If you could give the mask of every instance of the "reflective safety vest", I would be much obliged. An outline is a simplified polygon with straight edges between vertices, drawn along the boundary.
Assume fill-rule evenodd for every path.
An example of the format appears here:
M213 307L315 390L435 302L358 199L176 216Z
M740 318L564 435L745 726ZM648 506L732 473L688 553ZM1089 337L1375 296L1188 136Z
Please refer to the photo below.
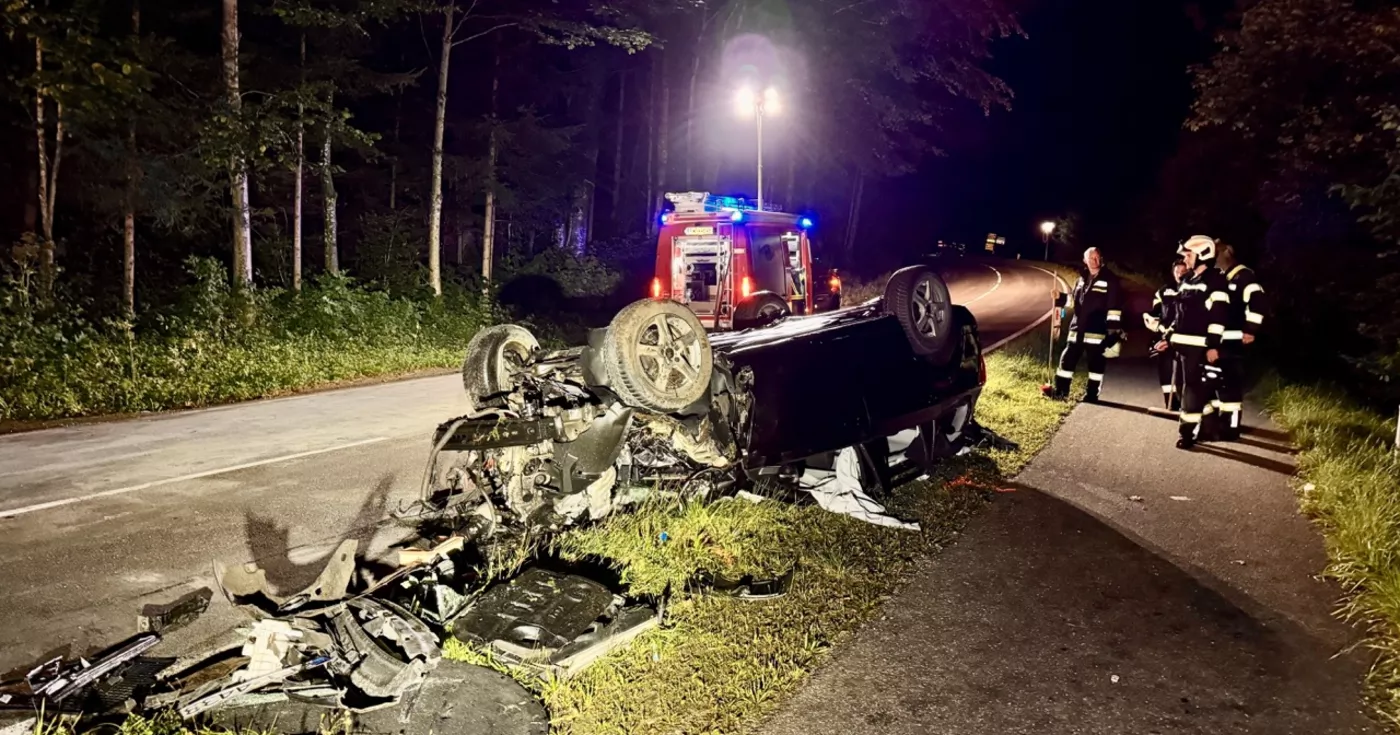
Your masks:
M1120 285L1117 277L1106 269L1101 269L1096 277L1083 270L1072 292L1071 297L1074 312L1069 329L1071 339L1091 345L1101 344L1107 336L1109 330L1122 330L1122 313L1120 303Z
M1225 277L1218 269L1210 267L1188 275L1178 286L1175 316L1164 334L1171 344L1216 349L1221 346L1229 316L1231 298Z
M1145 324L1152 333L1164 333L1174 320L1178 295L1178 284L1174 281L1156 290L1154 296L1152 306L1145 315Z
M1267 305L1267 294L1257 280L1254 270L1243 265L1236 265L1225 274L1230 298L1230 310L1223 339L1228 345L1241 343L1244 334L1257 335L1261 330L1265 320Z

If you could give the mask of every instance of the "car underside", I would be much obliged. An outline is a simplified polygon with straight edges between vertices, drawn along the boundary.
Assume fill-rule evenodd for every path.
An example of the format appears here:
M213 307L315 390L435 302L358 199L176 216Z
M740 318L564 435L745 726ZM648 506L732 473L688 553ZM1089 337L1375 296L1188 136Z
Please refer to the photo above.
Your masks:
M420 502L412 513L455 517L455 530L486 549L501 541L533 538L605 516L658 493L701 498L798 476L806 463L848 447L862 447L871 478L883 484L885 465L878 461L886 437L917 429L909 459L926 464L948 453L953 439L969 425L985 376L975 320L966 309L951 305L945 284L932 270L916 266L893 275L883 298L828 314L789 318L754 329L709 336L685 306L661 299L636 302L623 309L605 329L592 330L586 346L548 351L524 328L508 324L486 329L470 343L462 371L472 410L437 427Z

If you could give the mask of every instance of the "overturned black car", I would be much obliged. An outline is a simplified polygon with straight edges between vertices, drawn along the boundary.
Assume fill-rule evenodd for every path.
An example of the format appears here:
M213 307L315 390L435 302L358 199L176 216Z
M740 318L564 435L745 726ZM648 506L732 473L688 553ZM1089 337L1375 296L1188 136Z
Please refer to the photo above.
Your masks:
M455 532L485 544L495 536L544 534L605 515L658 492L701 498L798 475L812 459L849 447L861 447L862 469L883 486L887 482L886 436L918 430L907 456L915 463L929 463L949 453L955 439L969 427L986 374L976 322L969 310L951 303L946 285L934 270L916 265L893 274L880 299L826 314L782 319L752 329L710 336L686 307L666 300L640 300L623 309L606 328L591 331L587 346L545 352L528 330L511 324L482 330L469 346L462 373L472 411L437 427L418 513L451 514L460 521Z

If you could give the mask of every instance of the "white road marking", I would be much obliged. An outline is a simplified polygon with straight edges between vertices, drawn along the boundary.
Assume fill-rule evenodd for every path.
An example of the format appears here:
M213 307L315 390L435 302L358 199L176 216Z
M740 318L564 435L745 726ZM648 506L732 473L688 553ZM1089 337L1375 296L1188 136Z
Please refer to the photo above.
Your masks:
M1003 276L1000 270L990 265L981 264L994 272L996 276L996 282L989 290L975 298L960 305L966 307L990 295L998 289L1002 284Z
M155 487L213 476L261 466L283 462L386 441L391 437L380 436L330 447L275 457L207 471L193 473L116 489L101 491L81 496L61 499L8 510L0 510L0 520L6 519L95 499L126 494Z
M984 351L989 353L998 349L1039 327L1051 318L1055 309L1052 303L1051 308L1039 319L1016 333L1003 339L984 349ZM1040 267L1027 265L1027 267L1043 272L1050 276L1062 286L1065 292L1069 292L1069 286L1058 274Z

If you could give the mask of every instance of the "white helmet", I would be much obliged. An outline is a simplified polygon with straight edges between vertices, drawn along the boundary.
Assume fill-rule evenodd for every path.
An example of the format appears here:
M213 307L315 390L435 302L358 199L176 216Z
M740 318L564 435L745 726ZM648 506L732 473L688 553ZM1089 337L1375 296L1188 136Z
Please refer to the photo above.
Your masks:
M1196 235L1183 242L1176 253L1183 256L1188 252L1194 252L1198 263L1215 261L1217 249L1216 241L1208 236Z

